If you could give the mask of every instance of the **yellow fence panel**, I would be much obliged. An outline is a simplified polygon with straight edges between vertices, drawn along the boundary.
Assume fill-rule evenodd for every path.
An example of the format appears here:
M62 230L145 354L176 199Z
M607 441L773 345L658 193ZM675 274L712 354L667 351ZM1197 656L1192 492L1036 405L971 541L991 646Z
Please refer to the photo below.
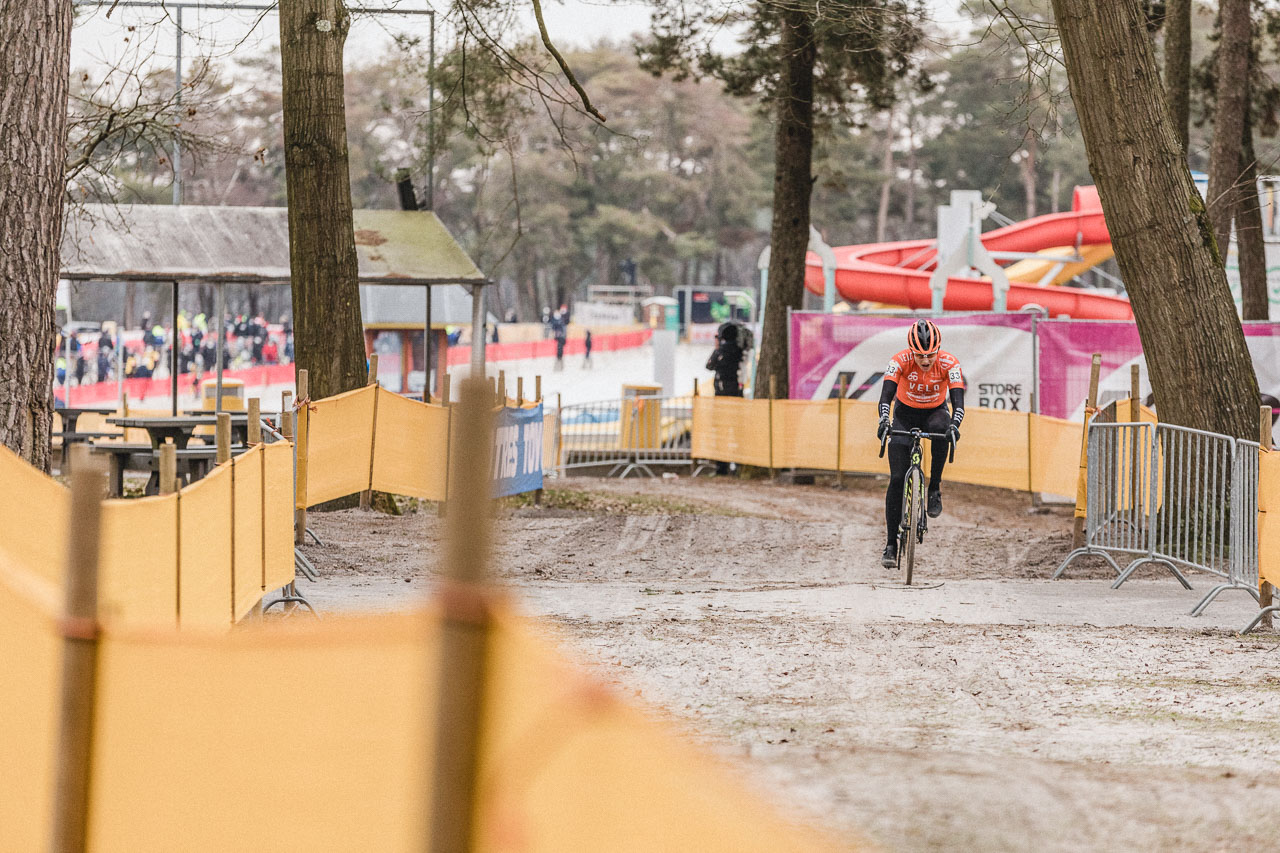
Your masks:
M262 449L258 446L232 460L233 476L233 507L231 528L233 559L230 575L231 588L229 594L234 603L234 618L238 620L248 613L264 594L263 581L265 550L262 512L263 508Z
M1030 432L1031 491L1069 497L1076 493L1078 470L1077 449L1081 446L1083 425L1078 422L1039 415L1030 415L1028 425Z
M262 458L264 476L264 488L262 505L265 561L261 586L268 591L278 589L292 582L295 577L293 511L293 446L283 441L262 446Z
M308 423L305 489L299 485L298 506L311 506L366 490L369 482L369 464L374 424L374 403L378 386L367 386L312 403L307 419Z
M64 564L70 508L70 493L58 483L33 467L6 447L0 445L0 521L4 531L0 538L0 552L6 552L18 564L38 573L47 580L60 586Z
M869 401L847 400L840 406L843 420L841 466L844 471L849 472L888 474L887 450L884 458L879 457L880 443L876 436L879 417L877 404Z
M943 480L1027 491L1029 486L1027 415L1022 413L978 408L966 409L964 421L961 426L962 438L956 447L954 464L948 464Z
M224 464L216 468L206 477L182 490L179 505L181 537L180 552L179 621L182 626L212 626L225 627L232 622L232 611L230 571L232 563L231 540L231 466Z
M61 590L41 575L21 571L11 557L0 552L0 849L7 851L41 851L49 849L60 658L51 615L61 605Z
M770 466L768 401L729 397L698 397L694 402L694 424L692 453L695 458L729 461L764 467Z
M1280 451L1261 451L1260 458L1258 505L1259 519L1258 539L1260 579L1280 587Z
M776 400L773 404L773 463L775 467L789 467L809 469L835 470L837 462L837 401Z
M445 492L449 411L445 408L414 401L395 393L378 388L377 432L374 444L373 489L432 500L444 500Z
M99 611L103 619L118 623L162 625L175 623L178 600L178 496L169 496L125 500L109 500L102 503L99 554Z

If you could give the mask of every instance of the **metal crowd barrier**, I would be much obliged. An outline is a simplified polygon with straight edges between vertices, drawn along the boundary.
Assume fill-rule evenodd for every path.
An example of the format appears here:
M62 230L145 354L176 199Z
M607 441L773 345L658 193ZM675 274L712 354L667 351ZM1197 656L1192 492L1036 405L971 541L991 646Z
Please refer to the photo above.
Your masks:
M655 477L653 468L660 466L692 466L692 397L639 397L564 406L558 411L558 472L562 474L571 469L610 467L607 476L625 477L635 470Z
M1190 612L1199 616L1223 590L1242 589L1259 599L1257 503L1260 452L1258 443L1173 425L1145 423L1109 423L1093 420L1089 423L1085 546L1069 553L1053 577L1060 577L1078 556L1101 555L1118 574L1112 588L1118 588L1143 564L1165 565L1187 590L1192 587L1180 569L1193 568L1222 578ZM1117 559L1130 559L1123 570Z

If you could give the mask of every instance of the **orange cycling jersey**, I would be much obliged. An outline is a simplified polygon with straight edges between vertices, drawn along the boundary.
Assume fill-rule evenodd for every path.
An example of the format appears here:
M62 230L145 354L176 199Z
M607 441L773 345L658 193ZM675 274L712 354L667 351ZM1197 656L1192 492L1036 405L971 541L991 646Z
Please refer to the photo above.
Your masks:
M896 399L901 404L920 409L934 408L944 404L950 389L964 387L963 375L957 357L945 351L940 351L929 370L921 370L909 348L892 356L883 378L897 383Z

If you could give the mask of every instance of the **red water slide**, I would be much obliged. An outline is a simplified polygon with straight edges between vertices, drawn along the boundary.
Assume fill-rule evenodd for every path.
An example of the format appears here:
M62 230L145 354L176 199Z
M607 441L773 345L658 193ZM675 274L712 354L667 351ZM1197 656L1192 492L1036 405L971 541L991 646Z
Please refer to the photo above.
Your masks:
M935 259L934 241L928 239L836 247L835 287L842 298L852 302L866 300L918 309L931 307L930 270ZM1072 211L1036 217L987 232L980 238L987 251L1036 252L1053 247L1111 243L1095 186L1075 187ZM1007 296L1007 307L1014 311L1032 303L1047 309L1051 316L1068 315L1075 318L1131 320L1132 312L1127 298L1064 287L1011 283ZM968 277L950 277L945 296L943 309L959 311L991 310L993 302L992 287L989 281ZM821 263L816 254L808 254L805 287L820 295L824 285Z

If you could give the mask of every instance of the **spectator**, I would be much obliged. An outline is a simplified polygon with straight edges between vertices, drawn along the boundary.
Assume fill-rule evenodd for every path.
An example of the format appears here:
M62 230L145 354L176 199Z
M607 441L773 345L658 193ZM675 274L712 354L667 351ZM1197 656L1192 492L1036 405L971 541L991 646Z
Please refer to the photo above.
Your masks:
M593 343L592 332L588 328L585 333L584 342L584 368L589 368L591 365L591 354Z
M724 323L718 328L716 340L718 344L706 364L706 369L715 372L714 390L716 396L743 397L743 389L739 379L739 372L744 353L742 346L740 327L733 323ZM717 461L717 474L726 476L729 472L729 463Z
M100 342L97 355L96 364L96 381L101 382L105 381L110 378L111 366L110 358L113 352L109 344L104 347Z
M559 371L564 369L564 351L567 340L567 316L562 305L562 310L558 312L551 318L552 333L555 341L556 353L555 370Z

